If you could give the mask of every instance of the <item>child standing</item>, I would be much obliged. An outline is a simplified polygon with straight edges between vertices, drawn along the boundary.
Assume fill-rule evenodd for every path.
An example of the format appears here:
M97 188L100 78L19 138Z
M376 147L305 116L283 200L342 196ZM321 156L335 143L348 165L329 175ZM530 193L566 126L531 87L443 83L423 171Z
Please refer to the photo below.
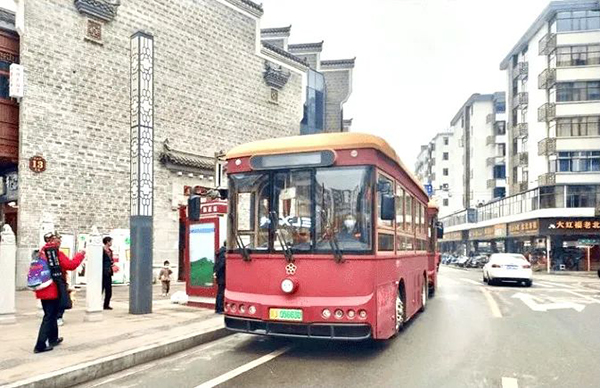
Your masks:
M170 285L172 270L169 269L170 264L168 260L164 262L164 266L161 270L159 274L159 278L162 284L162 296L168 296L170 289Z

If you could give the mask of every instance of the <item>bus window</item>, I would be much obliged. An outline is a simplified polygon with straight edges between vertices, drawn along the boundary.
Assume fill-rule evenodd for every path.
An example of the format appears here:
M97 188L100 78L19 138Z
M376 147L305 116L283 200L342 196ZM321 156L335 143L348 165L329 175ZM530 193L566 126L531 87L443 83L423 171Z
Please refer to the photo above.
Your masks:
M396 191L397 195L396 206L396 223L397 229L403 229L405 228L404 221L404 208L405 194L405 190L400 187L402 186L397 186L397 190Z
M390 228L394 226L394 220L381 220L381 208L382 198L384 194L394 194L394 184L392 180L382 175L379 175L378 180L378 207L377 211L378 217L378 227L390 227ZM388 190L388 192L384 192L384 190Z
M276 233L279 233L281 238L288 244L290 248L300 250L310 250L312 246L311 232L312 222L311 216L312 208L311 192L312 180L310 171L306 170L304 171L295 171L275 174L274 181L274 202L275 210L278 214L279 224ZM278 238L274 239L274 246L275 250L282 250L283 248Z
M231 193L232 209L229 228L230 233L228 247L238 247L237 237L230 234L234 231L237 231L238 236L247 248L264 250L268 249L269 233L269 195L268 174L233 174L231 177ZM235 221L235 225L230 224Z
M406 230L410 232L414 231L413 230L413 226L412 224L413 218L413 199L411 195L407 193L405 199L405 220Z
M372 249L372 213L373 201L371 177L371 169L366 167L343 167L335 168L317 169L316 174L315 200L316 216L316 225L315 229L316 241L316 250L321 251L326 250L331 252L331 234L334 233L340 249L344 251L364 251Z
M378 251L382 252L383 251L394 251L394 235L390 234L380 233L378 233Z

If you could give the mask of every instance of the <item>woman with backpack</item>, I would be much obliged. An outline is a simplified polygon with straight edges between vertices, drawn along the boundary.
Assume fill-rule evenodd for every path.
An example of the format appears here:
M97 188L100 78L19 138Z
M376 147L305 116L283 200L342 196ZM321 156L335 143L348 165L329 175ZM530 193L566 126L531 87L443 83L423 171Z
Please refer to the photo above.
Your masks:
M85 251L80 251L70 260L64 253L59 250L61 243L61 237L59 233L55 232L50 232L43 236L46 243L39 251L39 259L44 261L47 265L52 281L35 289L36 297L41 300L44 313L37 340L34 350L34 353L46 352L52 350L54 346L59 345L64 339L58 336L58 332L57 317L61 309L71 309L71 304L65 280L67 270L71 271L76 269L81 263L85 257Z

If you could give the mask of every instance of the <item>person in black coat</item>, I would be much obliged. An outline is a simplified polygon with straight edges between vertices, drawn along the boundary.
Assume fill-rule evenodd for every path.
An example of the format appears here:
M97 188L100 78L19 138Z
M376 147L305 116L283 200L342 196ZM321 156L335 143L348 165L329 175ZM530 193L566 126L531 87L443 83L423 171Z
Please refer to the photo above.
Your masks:
M104 293L104 310L112 310L112 307L110 307L110 302L112 294L112 283L113 267L114 263L113 258L113 253L111 248L112 244L112 238L107 236L103 238L103 255L102 266L103 270L102 275L102 289Z
M216 254L215 262L213 268L213 276L216 281L217 285L217 293L215 307L215 313L222 314L224 310L224 303L225 281L226 259L226 240Z

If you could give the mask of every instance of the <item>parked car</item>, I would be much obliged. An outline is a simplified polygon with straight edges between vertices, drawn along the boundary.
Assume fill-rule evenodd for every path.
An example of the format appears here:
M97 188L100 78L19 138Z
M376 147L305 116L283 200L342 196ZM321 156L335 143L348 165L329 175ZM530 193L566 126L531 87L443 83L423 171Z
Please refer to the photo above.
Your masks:
M484 255L478 255L480 256L475 256L469 259L469 260L466 265L469 268L483 268L483 267L489 260L488 261L488 256Z
M469 259L467 256L462 256L458 257L455 263L458 267L465 267L465 265Z
M483 281L488 283L490 285L494 285L500 282L513 282L523 284L529 288L532 284L532 273L531 264L527 261L523 255L512 253L497 253L491 255L488 263L483 266Z

